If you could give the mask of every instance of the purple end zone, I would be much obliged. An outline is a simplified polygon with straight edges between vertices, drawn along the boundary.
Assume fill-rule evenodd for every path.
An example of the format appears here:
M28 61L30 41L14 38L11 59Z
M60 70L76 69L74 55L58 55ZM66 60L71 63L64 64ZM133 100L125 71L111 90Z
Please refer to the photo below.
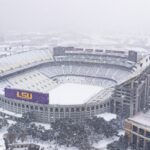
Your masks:
M5 97L18 100L22 100L25 101L38 103L43 104L49 104L49 94L45 93L42 93L30 91L17 89L5 88Z

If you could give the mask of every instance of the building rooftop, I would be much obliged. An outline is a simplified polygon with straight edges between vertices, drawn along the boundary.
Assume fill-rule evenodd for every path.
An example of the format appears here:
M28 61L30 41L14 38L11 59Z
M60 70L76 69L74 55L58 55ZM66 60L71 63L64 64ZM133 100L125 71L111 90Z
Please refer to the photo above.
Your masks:
M141 112L130 118L127 120L135 122L137 124L150 128L150 109L149 111L145 113Z

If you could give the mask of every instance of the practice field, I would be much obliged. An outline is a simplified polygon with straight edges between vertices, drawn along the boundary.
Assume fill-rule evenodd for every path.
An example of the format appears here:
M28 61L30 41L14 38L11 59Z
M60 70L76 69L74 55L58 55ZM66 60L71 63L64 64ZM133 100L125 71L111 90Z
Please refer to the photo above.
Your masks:
M101 89L102 91L102 87L95 86L89 85L78 84L70 83L64 83L66 84L62 84L53 89L49 92L49 104L55 104L66 105L81 104L85 102L100 91Z

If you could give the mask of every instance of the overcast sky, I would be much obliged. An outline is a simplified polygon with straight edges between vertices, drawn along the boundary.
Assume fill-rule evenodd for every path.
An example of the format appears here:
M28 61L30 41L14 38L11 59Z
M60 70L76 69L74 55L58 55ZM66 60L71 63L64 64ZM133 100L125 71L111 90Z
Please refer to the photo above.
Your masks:
M4 33L12 31L25 32L40 32L63 31L65 32L70 31L84 33L88 33L92 34L104 32L108 33L111 32L136 32L140 33L141 32L150 33L150 0L0 0L0 32Z

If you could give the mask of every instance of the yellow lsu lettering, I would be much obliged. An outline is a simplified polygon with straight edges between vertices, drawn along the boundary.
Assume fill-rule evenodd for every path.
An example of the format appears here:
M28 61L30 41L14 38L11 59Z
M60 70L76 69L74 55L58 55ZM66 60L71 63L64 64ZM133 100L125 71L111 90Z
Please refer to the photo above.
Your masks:
M24 92L20 92L18 90L16 95L18 98L22 98L31 100L32 98L32 93Z

